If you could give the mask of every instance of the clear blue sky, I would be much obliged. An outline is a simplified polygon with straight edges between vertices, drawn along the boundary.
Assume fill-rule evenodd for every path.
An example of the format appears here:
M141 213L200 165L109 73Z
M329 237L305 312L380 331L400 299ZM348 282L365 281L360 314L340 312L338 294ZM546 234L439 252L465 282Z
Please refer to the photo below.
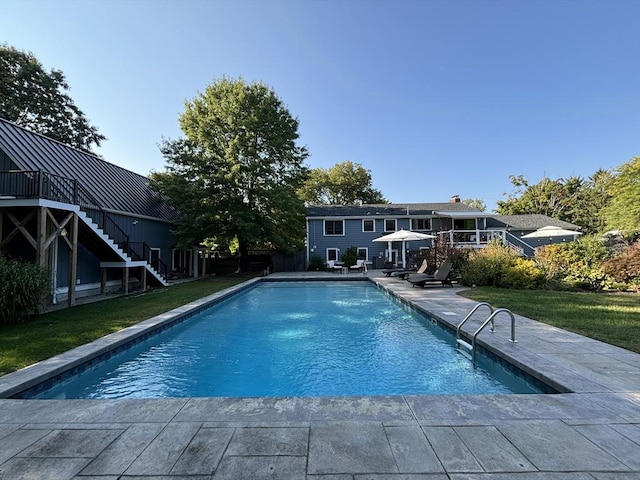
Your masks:
M511 188L509 174L523 174L533 184L544 178L588 177L600 168L609 170L640 154L640 0L458 0L336 1L76 0L0 0L0 42L33 52L47 69L56 68L65 72L75 102L108 139L99 152L105 159L145 175L165 168L158 146L162 138L179 138L178 118L186 101L222 76L262 82L274 89L300 123L300 143L311 151L307 166L325 168L346 160L359 163L372 172L373 183L392 203L448 201L451 195L483 199L491 211Z

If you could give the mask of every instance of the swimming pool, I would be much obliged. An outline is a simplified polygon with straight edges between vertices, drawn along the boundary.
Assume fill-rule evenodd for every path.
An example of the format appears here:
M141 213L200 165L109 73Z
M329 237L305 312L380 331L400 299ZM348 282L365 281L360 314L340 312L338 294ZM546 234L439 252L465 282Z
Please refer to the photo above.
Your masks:
M217 304L41 393L33 398L143 398L221 396L240 397L265 396L325 396L433 394L541 393L536 388L501 365L480 355L476 370L468 360L456 352L454 337L420 313L391 298L370 282L285 282L281 283L263 283Z

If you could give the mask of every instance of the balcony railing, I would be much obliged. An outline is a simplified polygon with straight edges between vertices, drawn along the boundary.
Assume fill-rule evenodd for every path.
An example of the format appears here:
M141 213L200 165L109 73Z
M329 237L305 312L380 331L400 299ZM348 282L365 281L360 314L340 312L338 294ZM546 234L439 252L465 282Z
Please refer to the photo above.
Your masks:
M98 226L104 232L133 260L144 260L166 279L168 271L167 266L159 259L151 260L150 247L144 242L130 242L129 237L86 188L76 180L43 171L12 171L8 172L0 172L0 197L27 198L40 198L79 206Z

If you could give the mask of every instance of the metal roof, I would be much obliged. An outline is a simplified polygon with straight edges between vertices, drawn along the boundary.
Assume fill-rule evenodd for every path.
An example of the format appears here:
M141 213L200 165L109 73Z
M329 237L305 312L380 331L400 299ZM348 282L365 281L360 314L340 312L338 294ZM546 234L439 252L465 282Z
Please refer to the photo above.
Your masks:
M148 178L108 162L97 156L75 148L31 131L0 118L0 147L16 166L20 170L41 170L78 181L87 188L105 210L120 213L129 214L171 221L177 218L177 212L160 200L159 196L148 187Z

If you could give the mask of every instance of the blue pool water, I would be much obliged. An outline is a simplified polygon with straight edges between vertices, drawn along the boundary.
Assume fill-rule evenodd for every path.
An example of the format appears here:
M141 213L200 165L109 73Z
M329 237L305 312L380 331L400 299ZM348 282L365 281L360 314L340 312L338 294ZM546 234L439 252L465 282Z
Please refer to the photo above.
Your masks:
M428 394L541 393L500 365L480 357L479 368L474 369L470 361L455 351L454 337L414 310L389 297L375 286L366 282L285 282L263 284L225 300L42 393L36 398L135 398L221 396L295 396Z

